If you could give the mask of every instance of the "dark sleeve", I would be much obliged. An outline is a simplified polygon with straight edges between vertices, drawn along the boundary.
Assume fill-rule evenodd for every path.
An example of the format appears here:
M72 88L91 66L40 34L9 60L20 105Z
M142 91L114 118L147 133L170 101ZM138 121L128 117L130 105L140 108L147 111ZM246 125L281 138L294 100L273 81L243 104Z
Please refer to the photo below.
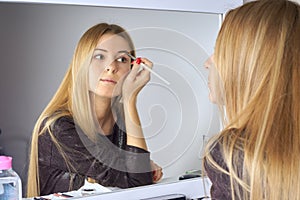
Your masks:
M60 144L70 165L68 166L57 147L53 142L48 132L39 137L39 164L41 188L53 188L53 190L64 188L63 192L69 190L66 186L73 184L73 189L77 189L83 185L85 177L89 177L98 181L101 185L106 186L125 188L144 185L152 183L152 176L150 164L150 154L149 152L134 146L126 146L123 150L117 147L104 136L100 136L97 141L92 142L76 127L71 119L63 117L56 121L51 130ZM54 187L57 185L65 185L62 187ZM49 191L52 193L57 191Z
M211 181L212 182L211 191L210 190L212 200L231 200L230 177L226 174L225 174L218 170L214 167L210 165L206 159L204 159L204 165L207 175ZM218 142L211 151L210 153L214 161L220 166L227 171L228 171L227 165L225 164L221 150L221 146Z

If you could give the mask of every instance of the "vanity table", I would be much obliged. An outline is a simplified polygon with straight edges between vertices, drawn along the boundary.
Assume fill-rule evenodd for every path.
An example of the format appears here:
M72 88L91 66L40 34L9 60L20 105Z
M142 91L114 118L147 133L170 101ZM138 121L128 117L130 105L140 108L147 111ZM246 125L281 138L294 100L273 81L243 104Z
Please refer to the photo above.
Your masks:
M210 186L211 188L211 183L207 177L199 177L183 180L179 180L176 178L167 178L163 179L158 183L150 185L126 189L116 189L111 192L108 192L100 194L79 197L65 198L68 199L75 199L96 200L122 200L126 199L133 200L144 200L154 198L162 197L162 196L178 194L183 195L188 199L196 199L204 197L209 196ZM22 200L31 200L34 198L25 198Z
M99 195L84 197L84 199L89 200L95 200L99 199L104 200L124 200L124 196L127 199L146 199L156 197L173 194L181 194L185 195L187 199L195 199L203 197L208 196L211 184L208 178L198 177L200 178L194 178L183 180L174 179L170 178L164 179L159 183L151 185L146 186L142 186L130 189L120 190L112 191L114 192L104 193ZM82 199L80 198L73 198L76 199Z

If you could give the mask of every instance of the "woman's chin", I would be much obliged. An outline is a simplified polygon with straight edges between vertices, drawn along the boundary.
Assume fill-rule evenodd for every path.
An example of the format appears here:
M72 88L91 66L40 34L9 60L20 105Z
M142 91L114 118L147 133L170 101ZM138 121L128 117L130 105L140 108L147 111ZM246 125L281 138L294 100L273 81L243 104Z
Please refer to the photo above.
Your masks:
M216 98L214 96L214 94L213 96L210 92L209 95L209 99L211 103L217 104Z

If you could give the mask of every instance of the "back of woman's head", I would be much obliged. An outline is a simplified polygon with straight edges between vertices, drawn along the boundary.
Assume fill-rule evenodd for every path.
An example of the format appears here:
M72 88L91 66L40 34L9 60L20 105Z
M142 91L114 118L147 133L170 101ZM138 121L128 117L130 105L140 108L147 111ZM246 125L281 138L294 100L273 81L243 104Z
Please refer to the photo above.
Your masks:
M226 104L228 107L227 113L229 118L233 117L234 113L238 113L242 111L248 103L258 98L264 102L269 98L273 98L281 91L283 95L286 91L283 87L292 82L291 78L299 75L292 70L299 68L300 36L300 16L299 5L283 0L261 0L256 2L251 2L242 6L243 7L230 11L225 17L224 22L217 39L214 59L222 80L224 89L226 90ZM292 88L284 88L289 90Z
M298 199L300 195L300 163L298 158L300 154L300 24L300 8L298 4L284 0L260 0L248 3L227 13L217 39L214 57L215 64L220 76L221 87L224 101L224 106L226 110L227 126L221 135L228 143L224 150L224 155L236 183L241 184L248 195L242 198L261 199ZM234 155L230 155L234 147L242 144L244 156L244 163L234 163ZM243 182L238 182L236 165L244 166L243 177L238 177ZM230 135L230 130L234 129L235 136Z

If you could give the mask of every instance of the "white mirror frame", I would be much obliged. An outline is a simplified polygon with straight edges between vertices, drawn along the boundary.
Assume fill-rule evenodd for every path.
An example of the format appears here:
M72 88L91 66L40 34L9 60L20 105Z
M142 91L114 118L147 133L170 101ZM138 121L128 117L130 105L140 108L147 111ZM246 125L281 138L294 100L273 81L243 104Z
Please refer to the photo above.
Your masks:
M150 0L152 1L146 0L126 0L128 1L120 0L71 0L73 1L67 0L0 0L0 2L7 2L30 3L40 3L59 4L78 5L101 6L113 7L134 8L148 9L163 10L174 10L181 11L200 12L213 13L224 14L228 10L243 4L243 0L184 0L186 1L178 0Z

